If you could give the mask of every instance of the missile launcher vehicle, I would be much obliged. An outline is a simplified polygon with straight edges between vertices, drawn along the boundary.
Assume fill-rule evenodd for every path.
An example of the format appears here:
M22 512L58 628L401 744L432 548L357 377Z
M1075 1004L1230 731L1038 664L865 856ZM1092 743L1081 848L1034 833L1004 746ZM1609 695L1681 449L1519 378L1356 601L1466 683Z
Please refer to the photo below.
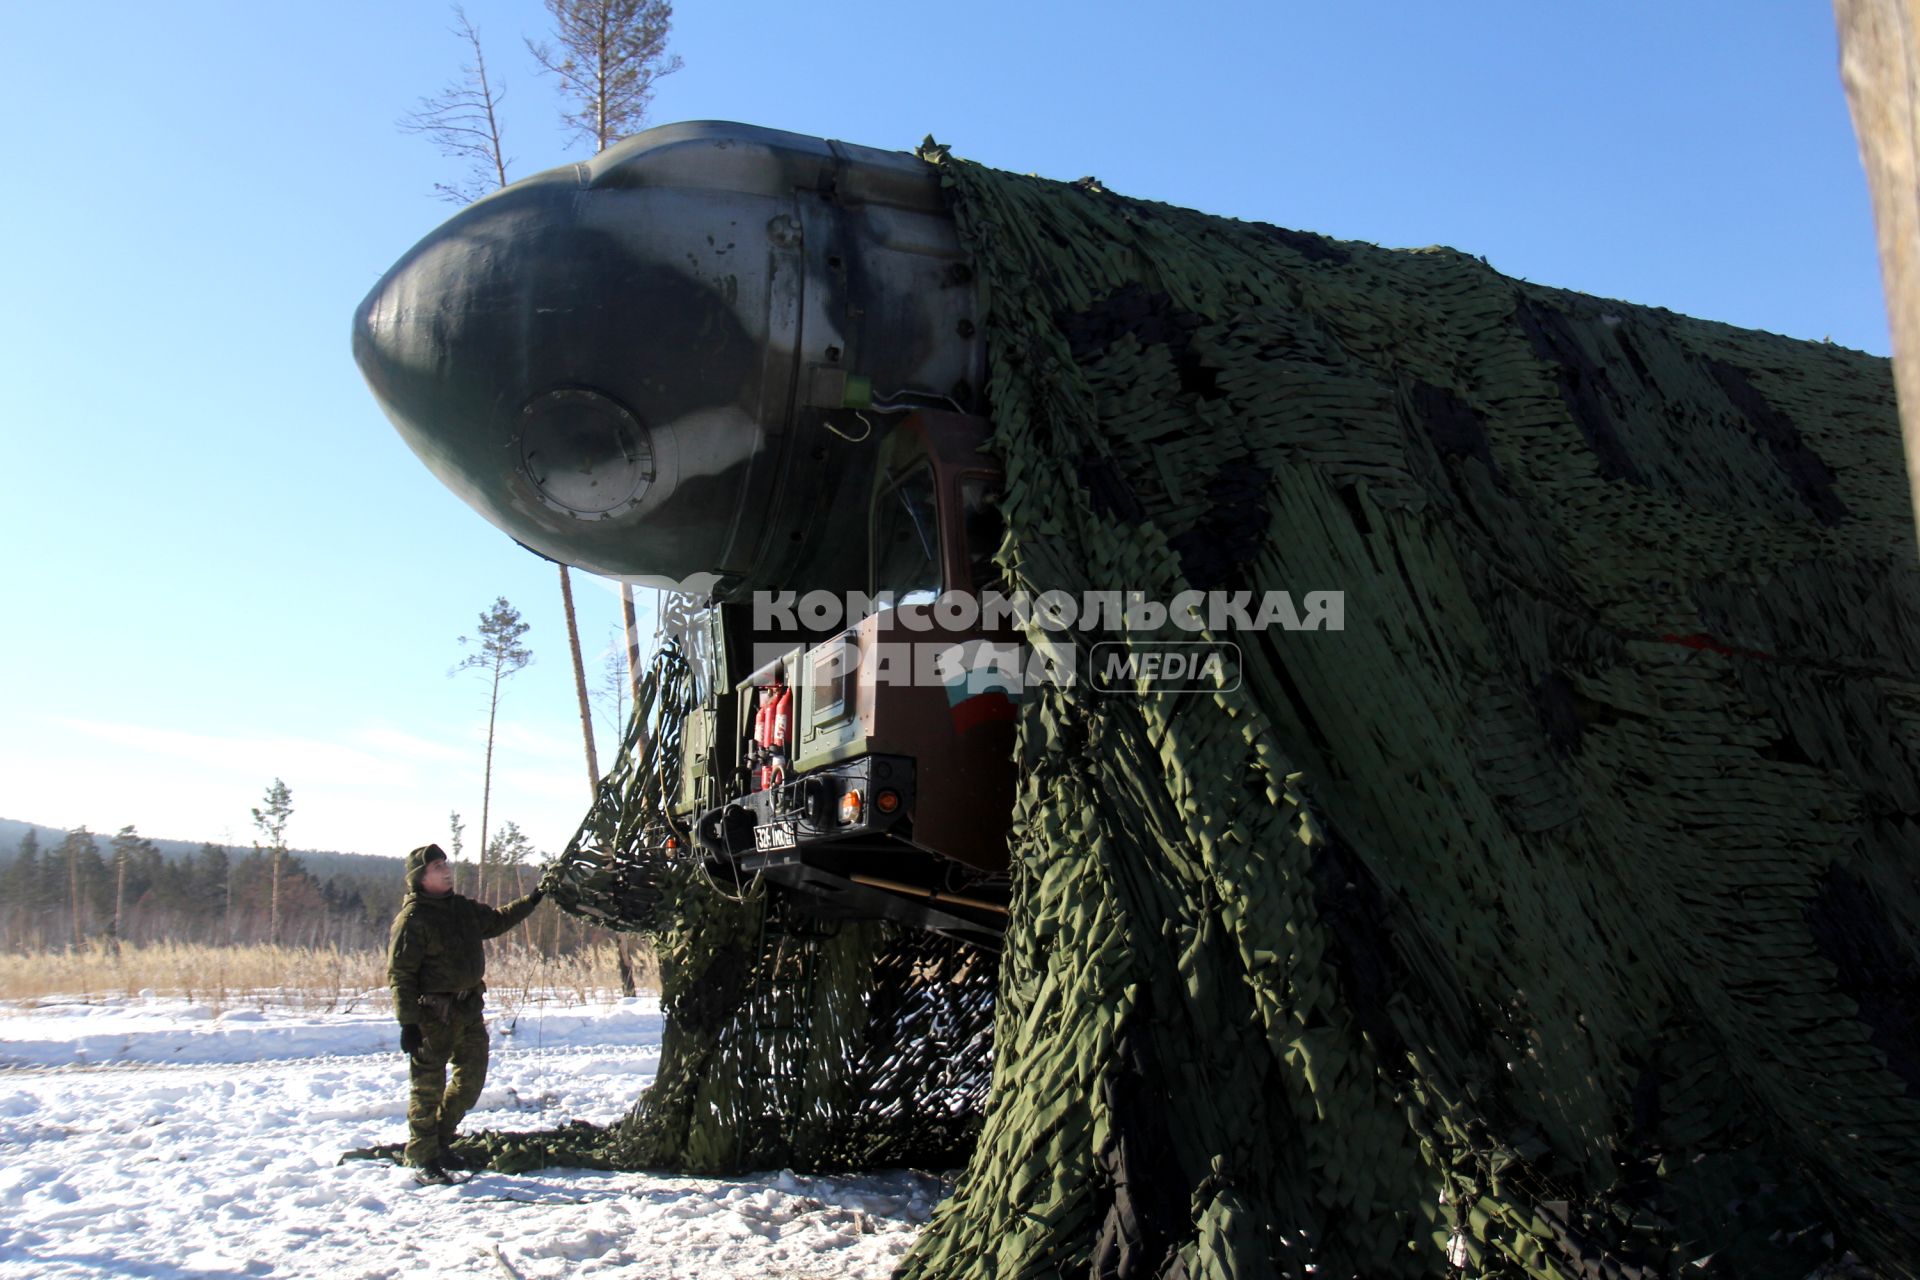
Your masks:
M1912 1273L1920 1250L1920 885L1920 578L1892 382L1884 359L1520 281L1457 249L1392 250L965 163L929 140L917 159L729 124L664 127L475 203L421 243L375 288L355 319L355 352L379 400L429 468L511 536L554 560L709 601L704 623L642 681L668 730L597 798L563 882L616 923L640 918L618 857L666 819L685 850L653 899L667 1021L660 1073L615 1135L516 1140L517 1160L714 1170L919 1164L974 1146L968 1173L902 1265L902 1277L1125 1275L1795 1276ZM1114 698L1093 684L1026 683L1018 711L964 659L927 681L879 678L889 641L949 655L999 643L994 621L942 612L940 594L990 586L996 565L1033 597L1343 594L1345 626L1208 625L1241 654L1236 681ZM815 616L808 593L893 592L890 605Z

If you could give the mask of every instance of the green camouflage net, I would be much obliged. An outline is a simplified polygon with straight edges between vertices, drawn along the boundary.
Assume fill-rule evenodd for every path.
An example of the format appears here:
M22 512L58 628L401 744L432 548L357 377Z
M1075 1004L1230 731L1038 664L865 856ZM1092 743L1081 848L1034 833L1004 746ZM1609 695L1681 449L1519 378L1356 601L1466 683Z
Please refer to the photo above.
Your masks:
M679 854L685 845L660 802L678 786L683 726L697 695L694 659L679 641L659 646L636 691L635 703L613 771L601 780L591 807L565 850L544 872L541 884L560 908L607 928L647 934L673 927L687 889L697 877L694 864Z
M482 1132L460 1138L456 1150L506 1172L553 1166L673 1170L712 1174L780 1167L814 1170L913 1165L947 1168L963 1162L978 1132L991 1073L991 1025L997 970L992 957L939 937L887 923L824 921L801 914L761 884L715 884L661 804L678 784L682 727L696 697L695 656L677 638L661 646L642 682L617 769L605 779L586 820L542 882L566 911L650 938L660 964L664 1037L657 1077L619 1124L530 1133ZM699 633L684 616L669 623L669 634L687 638Z
M986 291L994 449L1007 469L1005 565L1027 591L1344 590L1344 631L1239 631L1245 683L1212 695L1045 689L1022 709L1012 919L1002 964L993 1101L972 1164L904 1267L904 1277L1275 1276L1799 1277L1846 1248L1887 1274L1912 1275L1920 1252L1920 980L1914 852L1920 797L1920 593L1889 371L1883 359L1520 283L1454 250L1387 251L964 164L930 143Z

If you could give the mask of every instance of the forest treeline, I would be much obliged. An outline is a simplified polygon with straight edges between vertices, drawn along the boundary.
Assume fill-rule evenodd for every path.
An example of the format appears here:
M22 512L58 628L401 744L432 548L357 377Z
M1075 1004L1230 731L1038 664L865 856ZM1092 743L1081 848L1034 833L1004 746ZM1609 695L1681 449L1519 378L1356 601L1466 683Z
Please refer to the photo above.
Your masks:
M245 945L272 940L272 855L266 850L235 851L210 842L184 857L169 857L131 826L107 837L81 827L68 832L58 844L43 843L38 832L29 830L0 869L0 948L18 952L77 949L84 946L168 942ZM405 890L397 868L315 875L290 851L280 856L279 942L284 945L353 950L386 948L390 923ZM589 930L580 921L545 907L529 920L524 941L551 955L575 950L587 941ZM499 902L530 890L538 873L529 865L491 867L484 897ZM475 896L476 888L463 878L458 890Z

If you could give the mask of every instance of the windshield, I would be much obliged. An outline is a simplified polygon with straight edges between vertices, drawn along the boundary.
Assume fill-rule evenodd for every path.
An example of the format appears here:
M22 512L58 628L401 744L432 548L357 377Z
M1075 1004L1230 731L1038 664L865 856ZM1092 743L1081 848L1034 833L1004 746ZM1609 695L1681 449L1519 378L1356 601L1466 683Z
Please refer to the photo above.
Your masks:
M941 591L934 479L931 467L924 463L910 471L877 499L873 519L873 591L877 594L891 591L894 604L930 603Z

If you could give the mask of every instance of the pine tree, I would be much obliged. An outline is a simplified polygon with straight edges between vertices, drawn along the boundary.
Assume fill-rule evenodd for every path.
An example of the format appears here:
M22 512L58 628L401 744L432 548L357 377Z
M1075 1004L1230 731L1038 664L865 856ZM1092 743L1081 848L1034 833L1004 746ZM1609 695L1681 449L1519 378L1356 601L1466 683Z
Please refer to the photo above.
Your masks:
M30 828L20 839L15 858L0 881L0 893L13 909L6 922L6 942L21 947L27 946L29 934L40 933L38 941L44 945L44 932L35 928L44 907L43 873L37 832Z
M666 53L673 8L666 0L545 0L554 21L558 49L528 40L528 49L546 72L557 78L562 98L570 107L562 111L562 121L569 130L589 141L596 153L642 128L657 79L681 68L681 58Z
M514 821L509 820L504 823L489 845L483 857L483 866L491 871L495 878L503 880L509 871L527 866L535 853L534 846Z
M286 854L285 831L293 811L290 790L277 776L264 794L264 808L251 808L252 819L258 831L268 842L266 851L270 858L269 941L276 946L280 940L282 863ZM256 841L255 849L260 851L261 847Z
M70 945L75 951L80 948L86 936L86 920L97 914L100 899L104 894L107 878L96 839L84 825L70 830L55 855L66 870L71 927Z
M484 873L490 811L491 777L498 708L504 682L531 663L534 654L519 642L530 627L504 597L498 597L492 609L480 616L475 641L461 635L459 644L474 646L473 650L453 668L453 672L468 670L478 671L489 683L489 713L483 786L482 820L479 834L482 857L482 879L475 892L484 897L485 882Z
M594 700L600 705L605 717L613 726L613 740L616 750L623 740L630 680L625 647L618 631L610 628L608 634L608 644L602 658L602 669L598 687L593 692Z
M117 951L119 944L126 936L127 921L125 911L130 875L134 897L137 901L151 886L154 866L159 860L158 850L151 842L139 836L136 826L130 824L120 829L112 840L114 890L112 912L107 934L110 946Z
M194 856L188 880L190 898L206 929L202 936L209 940L218 936L231 937L230 916L230 863L228 851L222 846L206 841ZM211 927L217 918L220 927L217 933Z
M42 939L41 945L49 948L54 945L56 916L68 895L68 871L62 855L62 845L40 852L40 882L37 902L40 913L37 931Z

